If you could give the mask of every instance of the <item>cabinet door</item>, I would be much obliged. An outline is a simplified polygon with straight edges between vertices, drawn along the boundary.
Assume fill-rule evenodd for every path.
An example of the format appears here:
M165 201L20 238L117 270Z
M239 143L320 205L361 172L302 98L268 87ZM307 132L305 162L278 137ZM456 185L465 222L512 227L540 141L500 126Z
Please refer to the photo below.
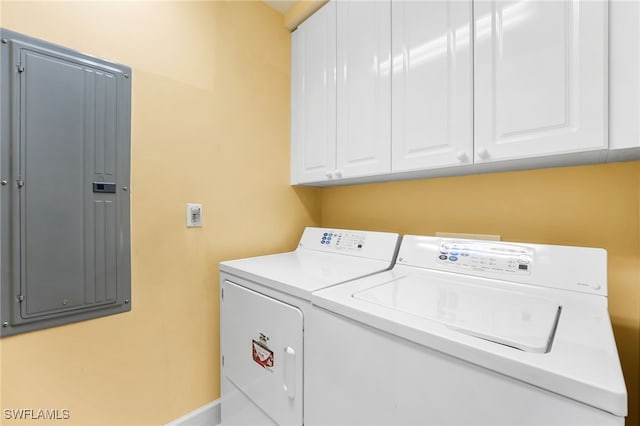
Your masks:
M336 51L336 4L331 2L320 9L303 23L292 35L292 87L291 140L292 184L327 180L327 173L335 169L336 119L336 92L335 73Z
M388 173L390 169L390 95L391 91L390 42L390 1L357 2L351 1L337 2L337 23L338 51L337 68L338 72L337 87L337 167L334 177L352 177Z
M608 160L634 160L640 158L640 106L640 2L634 1L612 1L609 6L610 20L611 24L609 36L609 84L610 132ZM636 148L630 150L626 148Z
M476 162L482 162L522 158L607 148L607 3L603 1L530 1L526 2L506 1L474 1L475 37L475 136Z
M466 164L473 161L472 82L472 56L471 1L449 1L405 2L392 2L392 36L393 76L392 107L392 168L393 172Z

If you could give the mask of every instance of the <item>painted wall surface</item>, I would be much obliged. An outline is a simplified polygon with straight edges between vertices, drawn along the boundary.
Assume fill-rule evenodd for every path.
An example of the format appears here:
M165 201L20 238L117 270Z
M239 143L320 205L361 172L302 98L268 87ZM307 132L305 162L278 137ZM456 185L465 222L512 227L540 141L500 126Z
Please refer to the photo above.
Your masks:
M327 0L300 0L293 5L284 15L284 25L289 29L293 31L298 25L320 8L327 3Z
M50 1L32 2L3 0L0 4L1 26L132 67L132 312L12 337L0 339L0 424L139 425L164 424L219 397L218 261L294 249L303 227L320 223L317 191L310 189L294 189L289 186L289 100L290 68L289 31L282 25L283 16L261 2L115 1ZM5 409L69 409L69 420L48 421L17 421L5 418ZM203 203L203 229L185 229L187 202Z
M627 424L638 425L640 342L640 162L458 177L321 189L289 188L289 35L281 15L260 2L148 1L44 1L0 0L0 25L133 67L132 142L132 312L7 338L0 339L0 424L33 424L3 418L5 409L68 409L71 418L53 424L94 425L161 425L219 397L218 298L218 261L293 249L304 225L317 225L431 235L438 231L500 234L504 240L603 247L609 252L610 309L629 393L630 413ZM204 228L185 229L185 203L202 202Z
M451 232L501 235L503 241L510 241L581 246L605 248L608 252L609 307L629 396L629 415L626 425L638 425L638 414L640 363L640 209L640 162L624 163L466 176L324 189L321 196L322 226L369 229L398 232L402 234L433 235L437 232Z

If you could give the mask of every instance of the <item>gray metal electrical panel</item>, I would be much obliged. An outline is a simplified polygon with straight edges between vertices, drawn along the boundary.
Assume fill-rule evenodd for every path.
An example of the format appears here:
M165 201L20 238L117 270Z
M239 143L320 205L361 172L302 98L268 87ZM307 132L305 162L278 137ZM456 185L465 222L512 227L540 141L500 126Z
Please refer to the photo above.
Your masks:
M130 245L130 147L131 71L129 67L109 62L4 29L0 29L0 323L0 335L5 336L131 310Z

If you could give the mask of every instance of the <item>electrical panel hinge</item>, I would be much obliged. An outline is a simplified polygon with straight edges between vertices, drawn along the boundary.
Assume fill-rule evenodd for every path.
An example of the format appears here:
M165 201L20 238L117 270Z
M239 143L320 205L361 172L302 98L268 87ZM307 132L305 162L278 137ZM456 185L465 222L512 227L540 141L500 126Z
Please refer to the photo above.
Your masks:
M221 289L221 299L224 300L224 289Z
M224 356L221 357L222 366L224 366Z
M24 295L20 294L17 297L17 301L21 303L24 301Z
M23 73L25 70L24 66L20 65L18 65L17 68L18 73Z

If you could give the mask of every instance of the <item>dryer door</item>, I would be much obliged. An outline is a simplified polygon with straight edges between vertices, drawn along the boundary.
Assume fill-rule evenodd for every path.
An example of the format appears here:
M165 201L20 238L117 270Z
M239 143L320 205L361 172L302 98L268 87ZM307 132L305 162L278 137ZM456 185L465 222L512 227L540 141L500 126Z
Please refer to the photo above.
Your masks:
M222 395L222 424L234 424L234 417L242 418L243 412L256 411L254 406L242 408L242 404L234 404L233 399L243 399L256 406L275 423L281 425L302 424L303 316L299 309L226 280L222 283L221 318L221 351L223 359L222 375L232 386L229 393Z

